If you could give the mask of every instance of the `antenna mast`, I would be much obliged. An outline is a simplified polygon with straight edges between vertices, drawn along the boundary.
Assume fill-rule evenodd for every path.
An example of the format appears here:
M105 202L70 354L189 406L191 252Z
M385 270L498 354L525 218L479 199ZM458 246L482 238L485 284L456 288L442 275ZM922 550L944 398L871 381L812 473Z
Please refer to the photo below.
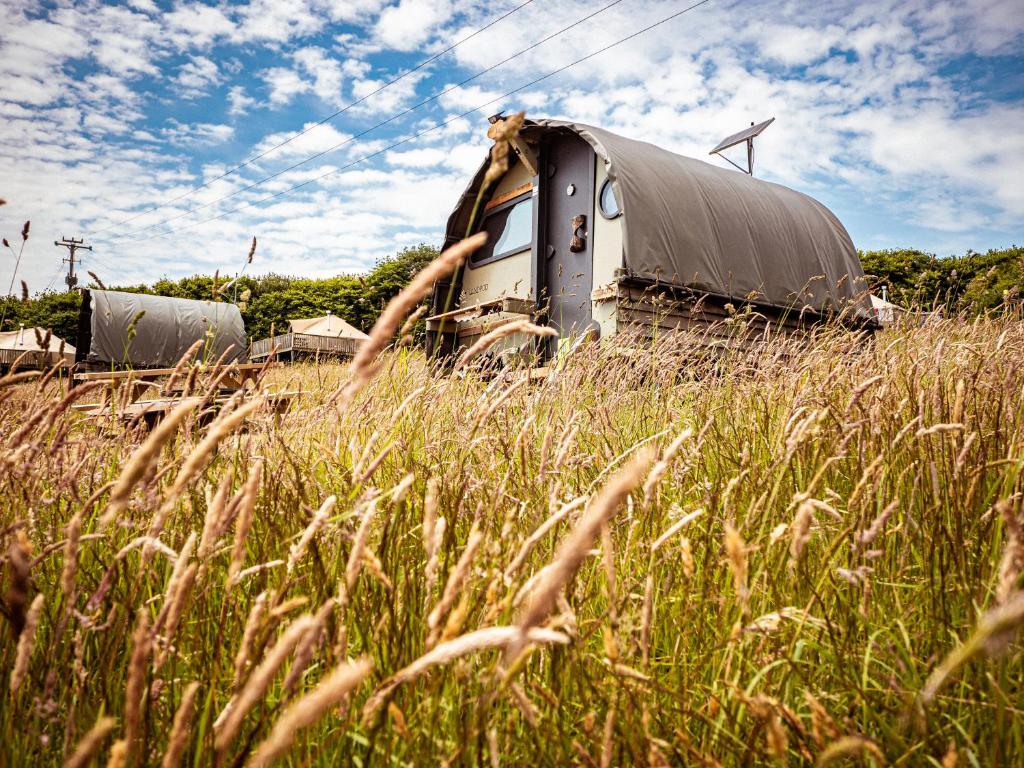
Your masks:
M753 177L754 150L753 145L754 139L762 133L776 118L772 117L756 126L752 121L749 127L722 140L709 154L717 154L739 170ZM725 150L742 143L746 143L747 155L747 168L742 167L721 153Z

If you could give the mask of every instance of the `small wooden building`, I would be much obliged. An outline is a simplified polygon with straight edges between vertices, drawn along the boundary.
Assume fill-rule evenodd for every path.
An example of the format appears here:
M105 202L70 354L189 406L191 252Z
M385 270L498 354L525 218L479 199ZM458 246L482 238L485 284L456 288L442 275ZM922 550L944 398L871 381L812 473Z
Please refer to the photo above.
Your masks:
M46 369L62 361L66 368L74 364L76 351L74 347L45 329L35 327L27 328L22 326L16 331L0 333L0 370L9 370L16 361L20 369Z
M293 319L289 321L289 332L253 342L250 351L250 359L254 361L267 358L273 353L279 358L293 360L297 357L321 356L328 355L342 357L350 357L354 355L361 344L368 340L369 336L329 311L325 316L303 319Z

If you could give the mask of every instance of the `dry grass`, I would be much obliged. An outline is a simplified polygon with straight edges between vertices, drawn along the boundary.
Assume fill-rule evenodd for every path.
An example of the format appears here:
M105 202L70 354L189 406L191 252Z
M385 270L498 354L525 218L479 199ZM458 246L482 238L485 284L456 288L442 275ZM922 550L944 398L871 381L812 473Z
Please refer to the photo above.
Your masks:
M471 364L453 377L431 376L420 352L399 348L367 362L352 387L347 366L303 365L273 371L260 385L299 387L306 393L283 418L237 400L207 426L185 410L152 435L112 420L86 420L66 408L63 382L14 381L0 390L0 543L2 579L0 740L11 765L85 765L110 759L132 765L421 765L679 765L812 764L1007 765L1024 756L1024 668L1017 630L1024 618L1021 545L1024 448L1024 321L1003 317L892 329L865 344L834 328L803 348L772 339L746 352L710 352L698 337L665 338L633 350L582 347L551 380L523 386L512 373L485 381Z

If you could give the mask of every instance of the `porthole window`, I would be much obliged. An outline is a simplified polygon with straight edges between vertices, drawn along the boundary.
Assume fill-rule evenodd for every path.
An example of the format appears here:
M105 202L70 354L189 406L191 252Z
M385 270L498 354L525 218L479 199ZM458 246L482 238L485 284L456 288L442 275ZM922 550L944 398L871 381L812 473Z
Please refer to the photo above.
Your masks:
M599 198L599 208L601 213L606 219L614 219L622 213L618 202L610 179L606 179L601 188Z

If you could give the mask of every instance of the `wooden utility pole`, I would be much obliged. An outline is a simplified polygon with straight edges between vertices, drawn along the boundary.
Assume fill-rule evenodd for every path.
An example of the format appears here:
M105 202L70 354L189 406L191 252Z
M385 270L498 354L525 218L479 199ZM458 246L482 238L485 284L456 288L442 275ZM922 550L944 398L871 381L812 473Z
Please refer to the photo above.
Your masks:
M84 239L66 238L62 236L62 240L53 242L57 246L68 248L69 256L62 261L69 264L68 273L65 279L69 291L74 289L78 282L78 278L75 274L75 254L78 249L92 251L92 247L84 245Z

